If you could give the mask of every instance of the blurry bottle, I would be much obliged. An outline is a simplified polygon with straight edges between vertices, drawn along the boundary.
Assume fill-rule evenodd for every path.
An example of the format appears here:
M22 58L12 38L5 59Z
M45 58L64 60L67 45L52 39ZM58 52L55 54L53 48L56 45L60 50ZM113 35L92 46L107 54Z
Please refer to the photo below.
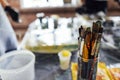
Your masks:
M40 24L38 25L42 28L40 29L47 29L48 27L48 17L43 17L46 15L43 13L39 13L36 15L39 20Z
M40 21L41 24L42 22L42 20L45 15L44 13L39 13L35 15L37 16L37 17Z

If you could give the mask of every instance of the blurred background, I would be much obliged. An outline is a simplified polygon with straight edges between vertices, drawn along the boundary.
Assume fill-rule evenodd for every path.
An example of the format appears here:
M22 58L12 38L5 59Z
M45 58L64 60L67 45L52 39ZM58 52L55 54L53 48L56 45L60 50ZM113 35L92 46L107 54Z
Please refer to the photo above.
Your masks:
M120 22L120 1L118 0L7 0L11 7L19 12L19 16L20 21L19 23L12 20L10 16L8 15L10 22L16 34L17 38L19 42L23 41L23 39L25 35L28 30L32 31L34 29L41 29L37 32L41 32L42 33L38 33L35 31L30 34L36 33L33 35L38 37L36 38L35 40L32 38L34 37L28 37L32 39L33 39L33 41L29 43L32 43L34 47L36 43L33 43L37 41L41 43L39 44L55 45L67 43L71 43L71 41L77 41L78 35L78 28L82 25L87 26L87 27L91 26L91 22L98 20L101 20L103 24L104 28L103 42L108 42L107 46L108 45L113 48L119 47L120 45L119 40ZM48 34L50 33L48 32L53 33L59 37L57 37L54 37L49 40L48 41L48 36L51 36L51 35L44 36L45 37L40 37L40 35L45 35L46 33ZM49 30L56 30L56 32L52 32ZM37 39L38 38L43 41L40 41ZM62 35L61 32L62 31L64 32ZM103 47L107 48L106 47L105 44ZM65 34L67 34L66 36L63 36ZM31 29L30 26L33 26ZM46 29L49 29L47 32ZM60 37L61 35L64 37ZM74 47L77 48L77 46ZM67 41L66 39L67 36ZM30 41L25 41L28 42ZM26 44L28 43L23 43ZM54 36L54 34L53 35L52 36Z
M46 14L43 16L50 16L54 14L56 14L60 17L75 17L76 15L76 9L81 7L83 4L84 6L85 0L7 0L11 6L19 11L20 15L21 23L17 23L11 20L10 20L13 27L16 33L17 37L21 39L24 35L24 33L25 33L27 29L29 24L35 20L37 19L36 14L38 13L42 13ZM105 15L108 16L120 16L120 7L117 1L113 0L108 0L107 3L106 11ZM107 0L100 0L104 2ZM101 7L102 7L102 5L98 5ZM89 5L89 1L87 1L88 3Z

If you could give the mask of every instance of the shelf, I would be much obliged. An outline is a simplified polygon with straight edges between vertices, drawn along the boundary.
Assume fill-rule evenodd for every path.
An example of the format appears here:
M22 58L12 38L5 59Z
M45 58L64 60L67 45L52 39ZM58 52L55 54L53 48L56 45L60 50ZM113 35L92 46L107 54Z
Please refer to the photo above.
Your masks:
M39 8L41 7L37 8L32 8L20 9L20 12L23 13L37 13L41 12L50 13L66 13L73 12L71 13L75 12L75 9L80 6L65 5L66 6L56 7L43 7Z

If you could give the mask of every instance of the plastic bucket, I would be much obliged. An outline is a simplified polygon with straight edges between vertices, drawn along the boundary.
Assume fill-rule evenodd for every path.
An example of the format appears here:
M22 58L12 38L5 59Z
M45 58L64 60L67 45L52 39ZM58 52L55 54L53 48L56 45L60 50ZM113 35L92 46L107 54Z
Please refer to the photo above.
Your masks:
M34 80L35 72L34 72L35 56L32 52L25 50L15 50L17 51L12 51L7 53L4 55L0 57L0 75L2 79L3 80Z

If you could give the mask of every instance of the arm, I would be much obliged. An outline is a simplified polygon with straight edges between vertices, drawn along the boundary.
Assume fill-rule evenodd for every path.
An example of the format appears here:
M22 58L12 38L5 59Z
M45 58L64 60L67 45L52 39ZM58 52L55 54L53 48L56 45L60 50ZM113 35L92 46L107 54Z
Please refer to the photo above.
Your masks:
M1 5L2 3L3 8L6 8L4 7L9 6L9 4L6 0L0 0Z

